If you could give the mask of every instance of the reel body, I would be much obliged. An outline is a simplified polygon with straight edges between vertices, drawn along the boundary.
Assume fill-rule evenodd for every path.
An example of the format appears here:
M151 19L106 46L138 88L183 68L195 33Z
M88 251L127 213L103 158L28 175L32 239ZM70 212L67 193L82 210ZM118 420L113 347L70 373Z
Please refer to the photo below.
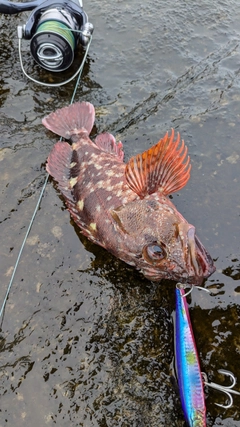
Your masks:
M22 35L24 39L31 39L30 44L31 53L36 62L41 66L49 71L60 72L65 70L70 67L74 59L74 52L79 42L85 47L89 40L89 33L92 33L93 29L92 25L88 21L88 16L80 5L71 1L61 0L55 2L51 0L47 0L38 7L34 9L27 22L22 28Z
M19 55L22 68L25 75L27 75L24 70L22 65L21 50L21 39L30 40L30 48L31 54L34 59L40 66L49 71L56 72L60 72L65 70L70 67L73 62L76 48L79 42L84 48L89 44L93 30L93 25L88 22L88 17L83 9L81 0L44 0L46 1L37 0L21 3L17 3L6 0L1 0L0 5L0 13L9 14L14 14L25 11L32 11L25 25L18 27L19 49Z

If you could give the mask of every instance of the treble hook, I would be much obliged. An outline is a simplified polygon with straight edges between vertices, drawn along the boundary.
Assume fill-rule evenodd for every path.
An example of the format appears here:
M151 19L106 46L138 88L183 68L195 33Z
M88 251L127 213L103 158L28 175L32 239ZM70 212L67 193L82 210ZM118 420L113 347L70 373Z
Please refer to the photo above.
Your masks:
M224 374L222 375L229 376L232 380L232 384L229 386L223 386L210 381L210 383L206 380L208 380L206 373L202 373L203 378L204 382L205 385L217 390L218 390L224 393L228 396L230 402L226 405L215 403L216 405L225 409L226 409L230 408L233 404L233 399L231 394L233 394L240 395L240 392L233 390L233 388L236 384L236 379L233 374L232 372L222 369L221 369L217 372Z

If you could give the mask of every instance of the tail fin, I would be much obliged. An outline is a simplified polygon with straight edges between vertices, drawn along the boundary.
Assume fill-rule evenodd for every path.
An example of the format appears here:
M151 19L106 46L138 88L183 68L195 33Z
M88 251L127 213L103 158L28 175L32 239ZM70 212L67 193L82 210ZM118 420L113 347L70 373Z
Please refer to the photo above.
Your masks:
M45 127L58 135L68 139L79 130L84 128L90 134L94 123L95 117L95 111L94 107L91 103L87 102L79 102L57 110L44 118L42 122Z

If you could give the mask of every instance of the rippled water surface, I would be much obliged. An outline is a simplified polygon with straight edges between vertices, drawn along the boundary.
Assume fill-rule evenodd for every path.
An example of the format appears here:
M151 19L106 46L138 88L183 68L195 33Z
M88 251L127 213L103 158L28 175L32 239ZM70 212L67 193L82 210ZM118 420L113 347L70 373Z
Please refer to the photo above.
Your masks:
M240 57L239 34L240 8L238 0L169 1L120 1L92 0L83 4L95 29L86 65L75 99L91 101L97 108L95 133L107 130L123 141L126 159L156 143L171 127L180 132L189 148L192 164L191 178L185 189L173 195L173 202L190 223L195 225L199 236L215 260L217 271L205 282L205 287L214 289L214 297L195 289L189 300L190 313L202 367L212 381L227 384L227 380L217 372L222 368L232 371L237 379L236 389L240 390L240 339L239 335L240 295L240 79ZM167 281L153 285L133 269L83 238L72 222L55 185L49 180L17 269L3 319L0 346L0 426L119 427L177 427L185 425L174 372L174 283ZM25 23L29 12L14 16L0 16L0 121L1 128L0 155L1 174L0 211L1 246L0 250L1 304L4 298L18 254L46 176L45 167L46 158L57 138L44 129L40 119L55 109L69 104L75 82L57 89L40 87L23 77L18 57L17 25ZM233 407L225 411L213 403L228 403L223 394L209 389L206 394L208 426L240 427L240 397L234 396ZM48 81L67 76L53 76L39 69L32 61L26 40L22 47L24 64L30 74Z

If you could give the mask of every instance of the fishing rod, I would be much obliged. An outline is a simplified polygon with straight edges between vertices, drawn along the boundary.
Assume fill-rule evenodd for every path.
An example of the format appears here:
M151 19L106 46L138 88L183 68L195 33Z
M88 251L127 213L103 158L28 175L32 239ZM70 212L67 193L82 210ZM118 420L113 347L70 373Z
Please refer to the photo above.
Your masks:
M46 84L28 75L23 64L22 55L22 40L30 40L30 51L33 58L39 66L51 72L58 73L65 71L73 64L75 58L78 45L80 45L87 51L92 37L93 29L93 25L89 22L87 13L83 10L82 0L34 0L29 2L17 3L6 0L0 0L0 13L11 15L26 11L32 11L25 24L17 26L17 32L19 43L19 59L22 70L25 76L34 82L41 85L51 87L58 87L70 82L81 72L86 58L84 56L77 70L72 77L60 83L52 84Z

